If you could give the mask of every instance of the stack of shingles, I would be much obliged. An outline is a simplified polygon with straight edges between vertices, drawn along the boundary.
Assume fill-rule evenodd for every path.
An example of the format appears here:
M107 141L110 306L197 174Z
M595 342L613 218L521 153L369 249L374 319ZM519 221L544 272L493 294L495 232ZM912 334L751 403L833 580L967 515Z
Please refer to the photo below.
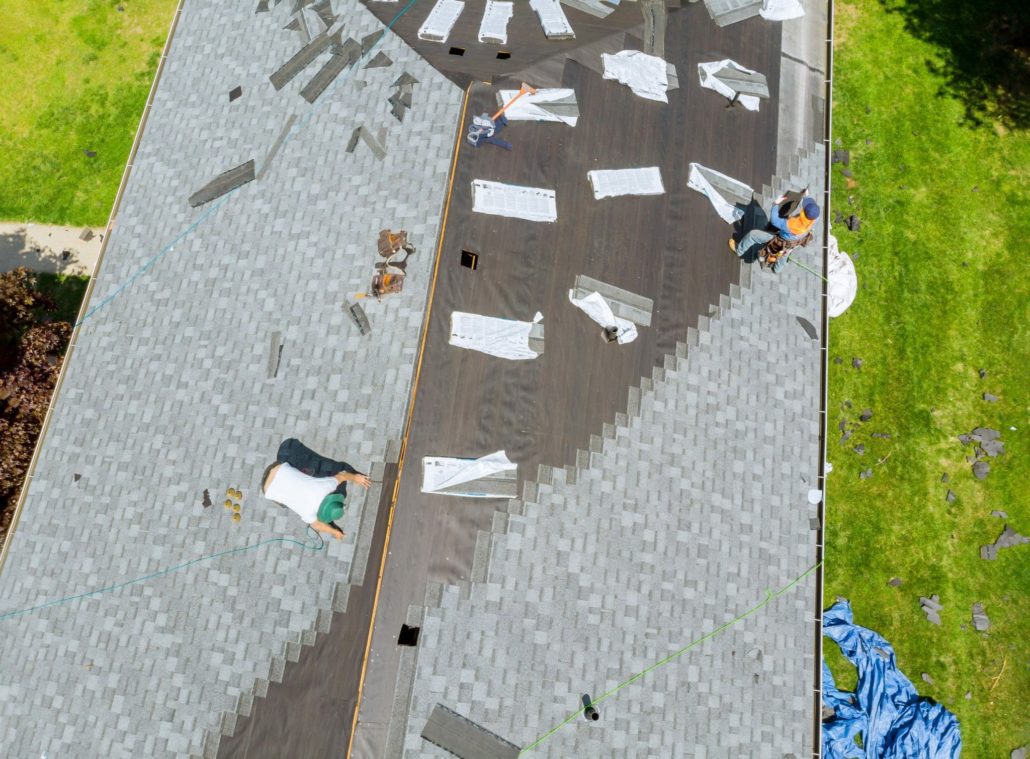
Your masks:
M941 619L938 613L944 608L939 602L939 595L935 594L928 598L924 597L919 598L922 610L926 615L927 619L935 625L941 625Z

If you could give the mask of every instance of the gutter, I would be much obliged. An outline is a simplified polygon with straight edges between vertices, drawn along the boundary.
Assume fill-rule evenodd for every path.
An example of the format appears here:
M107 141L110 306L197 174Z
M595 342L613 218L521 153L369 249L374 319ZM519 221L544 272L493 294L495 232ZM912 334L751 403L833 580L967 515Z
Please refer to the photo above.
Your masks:
M826 478L828 427L829 322L828 307L828 283L824 280L822 286L822 322L820 350L822 355L820 386L821 403L820 414L821 422L819 451L820 455L817 481L823 495L818 508L819 527L817 533L816 558L819 565L816 575L816 612L814 620L815 660L813 703L814 736L812 753L813 759L821 759L822 695L823 686L822 677L823 639L822 631L825 585L825 552ZM825 185L823 203L823 272L828 273L832 183L831 168L832 164L833 58L833 48L834 0L827 0L826 57L824 132Z
M99 270L111 239L111 235L141 140L181 14L185 0L179 0L172 18L169 30L141 118L105 229L103 242L80 308L62 363L61 368L19 496L4 544L0 550L0 576L3 569L29 490L59 394L74 352L84 316L87 312Z

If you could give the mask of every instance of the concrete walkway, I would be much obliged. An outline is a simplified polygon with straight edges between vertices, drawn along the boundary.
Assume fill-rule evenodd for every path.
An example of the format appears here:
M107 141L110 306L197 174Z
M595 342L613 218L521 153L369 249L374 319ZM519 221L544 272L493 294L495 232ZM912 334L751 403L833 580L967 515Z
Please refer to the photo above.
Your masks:
M0 272L7 272L22 266L38 272L91 276L96 266L102 245L104 228L85 228L17 222L0 222Z

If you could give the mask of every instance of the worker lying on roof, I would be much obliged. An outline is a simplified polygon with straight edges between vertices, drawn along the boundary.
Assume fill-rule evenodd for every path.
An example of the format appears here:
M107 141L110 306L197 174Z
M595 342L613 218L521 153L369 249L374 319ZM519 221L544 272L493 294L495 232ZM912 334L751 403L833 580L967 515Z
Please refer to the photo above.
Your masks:
M804 193L788 193L777 200L770 211L769 230L760 228L752 229L737 242L731 237L728 246L741 258L754 254L764 268L769 266L776 274L785 266L792 249L809 244L812 238L811 230L820 214L819 205Z
M266 498L290 509L296 513L316 531L333 535L338 541L347 534L334 522L343 516L345 511L346 483L351 482L368 489L372 480L345 464L345 470L330 476L318 477L306 473L285 462L277 462L266 468L262 480L262 491Z

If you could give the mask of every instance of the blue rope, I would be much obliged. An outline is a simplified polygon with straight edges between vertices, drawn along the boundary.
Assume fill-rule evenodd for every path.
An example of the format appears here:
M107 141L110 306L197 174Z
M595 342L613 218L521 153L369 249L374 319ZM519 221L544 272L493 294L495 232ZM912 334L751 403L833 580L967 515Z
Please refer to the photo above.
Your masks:
M274 538L262 541L252 545L239 547L204 556L136 578L86 592L53 600L39 605L11 611L0 614L0 621L55 606L117 590L135 584L151 580L190 567L199 563L252 550L275 543L293 544L309 550L320 551L324 549L324 542L315 530L309 525L307 529L318 540L318 544L304 542L291 538Z
M175 244L183 239L205 221L233 195L241 186L230 191L209 208L131 276L97 304L89 309L85 315L73 325L76 329L134 282L137 278L148 270L159 260L172 250ZM327 99L327 95L348 78L350 74L384 39L387 31L392 29L399 19L407 13L419 0L410 0L402 10L397 13L367 50L359 56L355 63L333 82L316 102L290 129L283 141L282 147L304 126Z

